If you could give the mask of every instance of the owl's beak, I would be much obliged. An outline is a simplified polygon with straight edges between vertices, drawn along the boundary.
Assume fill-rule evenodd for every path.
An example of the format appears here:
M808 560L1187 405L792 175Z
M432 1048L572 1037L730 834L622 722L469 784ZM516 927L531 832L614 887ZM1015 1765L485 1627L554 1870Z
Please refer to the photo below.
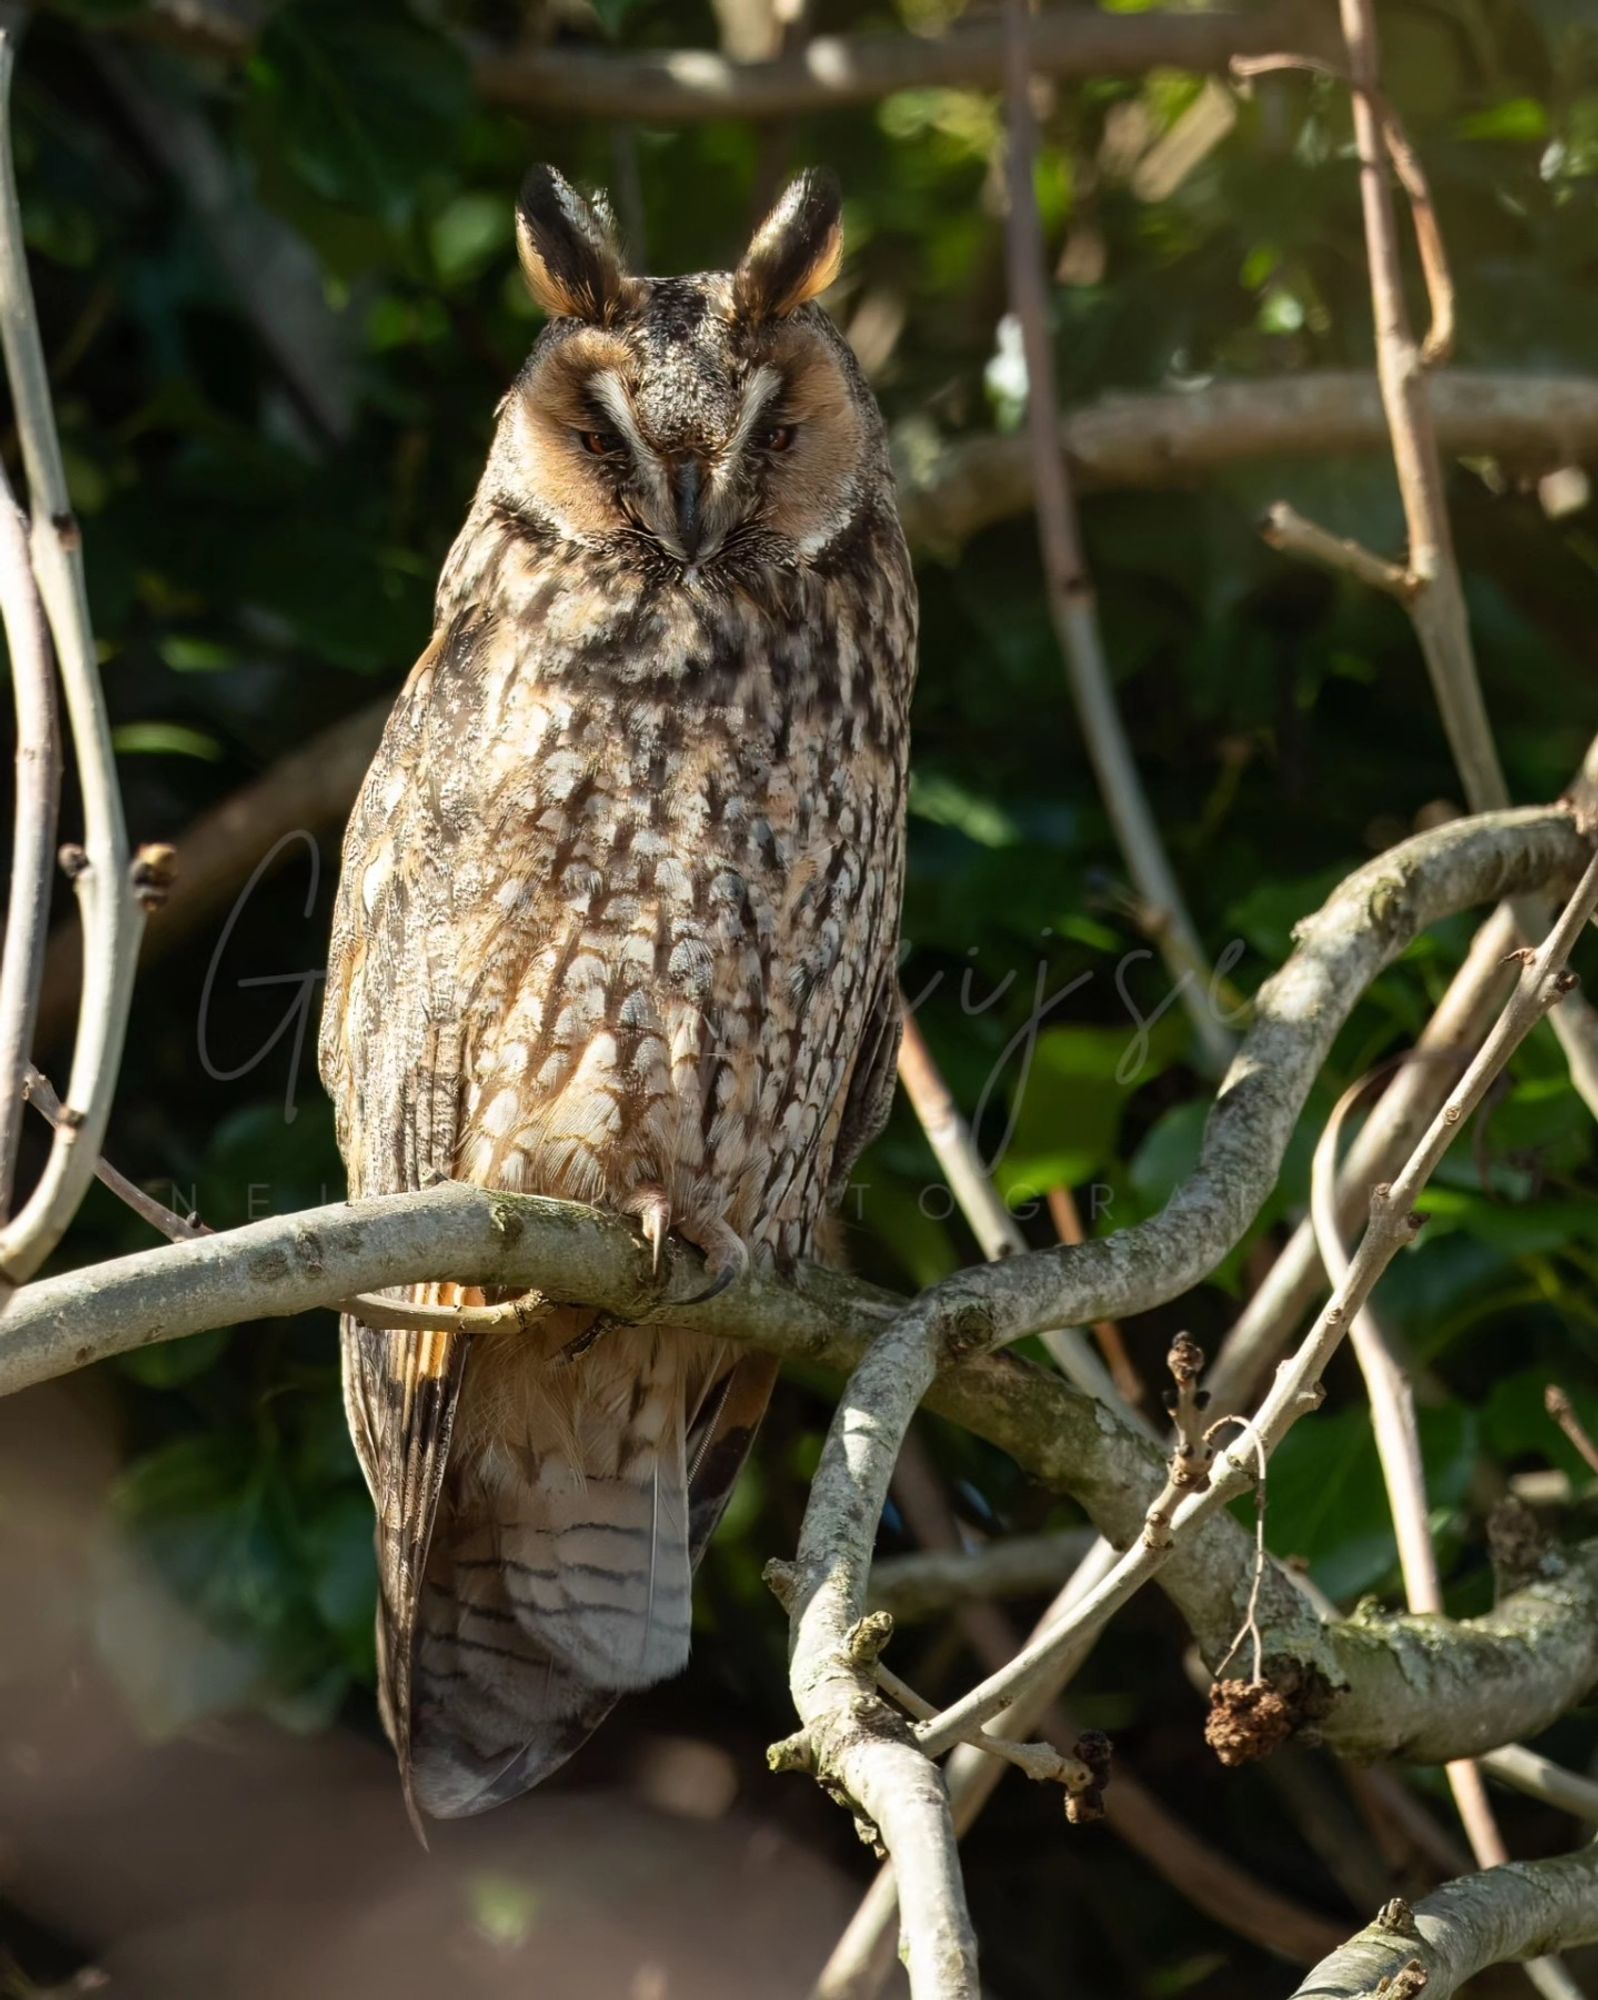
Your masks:
M699 552L704 525L703 510L703 469L697 457L685 456L672 469L671 488L679 542L683 555L690 560Z

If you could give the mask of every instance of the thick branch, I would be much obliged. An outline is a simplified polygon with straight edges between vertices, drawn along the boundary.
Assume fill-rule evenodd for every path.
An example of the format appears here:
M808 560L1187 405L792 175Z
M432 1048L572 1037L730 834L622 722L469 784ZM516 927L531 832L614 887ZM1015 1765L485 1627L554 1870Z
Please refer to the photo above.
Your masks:
M1389 1904L1374 1923L1313 1969L1295 1992L1294 2000L1364 2000L1416 1961L1424 1972L1396 1990L1445 2000L1484 1967L1507 1961L1531 1959L1598 1939L1598 1847L1596 1843L1567 1856L1541 1861L1511 1863L1451 1882L1413 1906Z
M699 49L628 51L556 45L505 50L479 40L469 44L475 86L484 102L524 114L631 120L660 126L716 119L771 120L871 103L903 89L997 89L1002 49L996 22L971 22L935 37L898 35L828 36L772 60L740 61ZM1138 76L1155 67L1224 74L1233 57L1310 40L1310 22L1302 6L1278 5L1242 13L1107 13L1078 9L1044 16L1032 25L1032 65L1038 73L1061 79ZM159 4L105 24L237 62L253 46L256 11L207 0L159 0Z
M806 1266L793 1286L758 1276L709 1303L685 1304L704 1283L697 1258L669 1243L663 1284L651 1282L648 1246L619 1218L557 1202L448 1184L416 1193L328 1206L36 1281L15 1297L0 1340L0 1394L152 1342L333 1305L352 1293L441 1275L586 1300L620 1316L700 1328L846 1373L902 1302L854 1280ZM1412 1755L1424 1761L1536 1733L1598 1679L1598 1546L1572 1555L1562 1576L1529 1586L1479 1621L1355 1619L1322 1627L1287 1574L1269 1569L1260 1603L1268 1657L1314 1671L1341 1693L1317 1727L1334 1748L1359 1757ZM1165 1474L1159 1448L1059 1379L1004 1354L954 1366L932 1386L928 1406L1007 1451L1037 1481L1079 1499L1100 1531L1123 1544L1136 1535ZM1229 1646L1251 1578L1253 1539L1223 1512L1172 1558L1161 1579L1212 1659Z
M1327 371L1259 381L1222 383L1189 392L1111 395L1064 418L1061 441L1081 490L1170 487L1189 484L1234 466L1275 457L1312 459L1387 451L1390 442L1377 379L1366 373ZM1493 457L1526 474L1598 458L1598 379L1461 371L1443 371L1427 379L1438 446L1446 454ZM913 545L953 551L986 526L1030 512L1034 502L1032 455L1025 436L977 436L930 448L914 438L901 445L899 511Z

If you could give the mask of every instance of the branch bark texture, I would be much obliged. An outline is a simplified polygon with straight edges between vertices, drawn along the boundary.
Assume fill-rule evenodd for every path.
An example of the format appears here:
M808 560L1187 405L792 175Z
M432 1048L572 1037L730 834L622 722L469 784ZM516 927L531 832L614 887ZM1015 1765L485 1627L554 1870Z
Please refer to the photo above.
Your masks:
M1388 1904L1376 1921L1315 1967L1295 1991L1294 2000L1365 2000L1416 1963L1421 1970L1402 1991L1445 2000L1485 1967L1506 1961L1531 1959L1598 1939L1598 1845L1589 1845L1570 1855L1534 1862L1514 1862L1453 1881L1414 1905Z

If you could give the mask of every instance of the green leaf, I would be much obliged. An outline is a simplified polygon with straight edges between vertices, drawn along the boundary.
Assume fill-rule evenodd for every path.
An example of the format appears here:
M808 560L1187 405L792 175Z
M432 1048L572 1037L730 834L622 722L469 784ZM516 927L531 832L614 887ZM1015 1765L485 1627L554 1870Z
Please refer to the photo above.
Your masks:
M1266 1521L1266 1543L1276 1557L1306 1559L1319 1586L1341 1603L1386 1581L1395 1570L1396 1546L1368 1410L1357 1406L1296 1425L1270 1463ZM1418 1413L1428 1501L1433 1511L1455 1508L1466 1499L1478 1448L1478 1423L1474 1412L1454 1404Z
M172 755L198 759L207 762L219 762L223 755L222 747L212 735L188 726L170 722L148 721L122 724L112 732L113 747L119 754Z
M1016 1060L1022 1067L1012 1091L1013 1133L994 1169L995 1180L1009 1201L1036 1200L1054 1186L1076 1187L1110 1164L1115 1154L1122 1120L1134 1091L1164 1072L1186 1050L1186 1020L1172 1010L1161 1017L1144 1041L1130 1028L1054 1028L1040 1034L1028 1065L1023 1052Z

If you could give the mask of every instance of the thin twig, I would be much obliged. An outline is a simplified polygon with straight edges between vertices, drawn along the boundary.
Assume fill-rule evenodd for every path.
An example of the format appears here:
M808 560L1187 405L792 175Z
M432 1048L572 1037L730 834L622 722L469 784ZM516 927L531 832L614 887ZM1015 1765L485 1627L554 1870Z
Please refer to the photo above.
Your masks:
M1421 350L1421 359L1428 368L1444 365L1453 352L1455 321L1455 292L1425 168L1390 100L1378 91L1373 94L1389 159L1408 199L1431 312L1431 324ZM1287 52L1236 56L1230 66L1233 75L1243 81L1283 69L1306 71L1354 87L1350 74L1338 64L1322 58Z
M912 1553L879 1558L872 1566L869 1607L891 1612L900 1624L917 1621L968 1603L1052 1593L1073 1573L1096 1538L1085 1528L1069 1528L1028 1535L1007 1536L971 1546L926 1548Z
M1591 1470L1598 1474L1598 1447L1582 1423L1573 1406L1567 1393L1558 1385L1550 1384L1545 1391L1545 1409Z
M187 1241L214 1233L195 1216L183 1217L147 1193L101 1156L95 1157L93 1173L121 1202L173 1243ZM25 1069L25 1100L33 1105L55 1130L70 1129L71 1121L59 1097L46 1075L30 1064Z
M1059 448L1060 411L1049 329L1049 307L1043 237L1033 180L1036 146L1031 104L1031 22L1027 0L1005 0L1004 20L1007 211L1005 238L1011 303L1020 326L1027 371L1027 423L1032 448L1039 537L1050 611L1098 788L1137 893L1152 914L1151 934L1180 993L1204 1062L1216 1074L1225 1069L1234 1049L1233 1039L1210 1005L1211 972L1153 818L1116 706L1067 463Z
M26 520L0 467L0 600L9 657L16 723L14 827L3 958L0 962L0 1223L10 1214L24 1100L24 1071L31 1049L45 960L62 770L62 752L54 670L47 625L30 561Z
M1128 1350L1122 1330L1116 1321L1102 1318L1094 1322L1092 1331L1118 1393L1129 1410L1136 1412L1144 1397L1144 1385ZM1087 1239L1073 1192L1063 1184L1049 1189L1047 1200L1050 1216L1060 1241L1066 1245L1079 1244Z
M1302 516L1286 502L1277 502L1269 508L1259 528L1263 539L1274 549L1311 561L1321 567L1352 576L1355 580L1408 604L1413 594L1413 581L1401 566L1388 562L1352 540L1334 534Z
M912 1011L903 1003L904 1024L898 1061L898 1078L953 1195L987 1259L994 1261L1026 1251L1026 1240L987 1171L970 1126L953 1098ZM1077 1328L1046 1328L1038 1336L1061 1372L1081 1389L1119 1408L1122 1400L1113 1378Z
M11 140L10 89L14 57L12 35L0 30L0 335L28 481L32 566L54 642L71 728L85 825L83 844L72 851L71 866L86 941L85 970L68 1094L73 1123L56 1129L45 1168L25 1207L0 1230L0 1274L14 1286L32 1275L61 1238L89 1186L110 1112L127 1020L143 913L132 876L110 733L93 642L78 529L72 515L27 267Z
M1524 1745L1512 1744L1484 1752L1479 1761L1483 1770L1513 1788L1587 1822L1598 1825L1598 1782L1567 1770Z

